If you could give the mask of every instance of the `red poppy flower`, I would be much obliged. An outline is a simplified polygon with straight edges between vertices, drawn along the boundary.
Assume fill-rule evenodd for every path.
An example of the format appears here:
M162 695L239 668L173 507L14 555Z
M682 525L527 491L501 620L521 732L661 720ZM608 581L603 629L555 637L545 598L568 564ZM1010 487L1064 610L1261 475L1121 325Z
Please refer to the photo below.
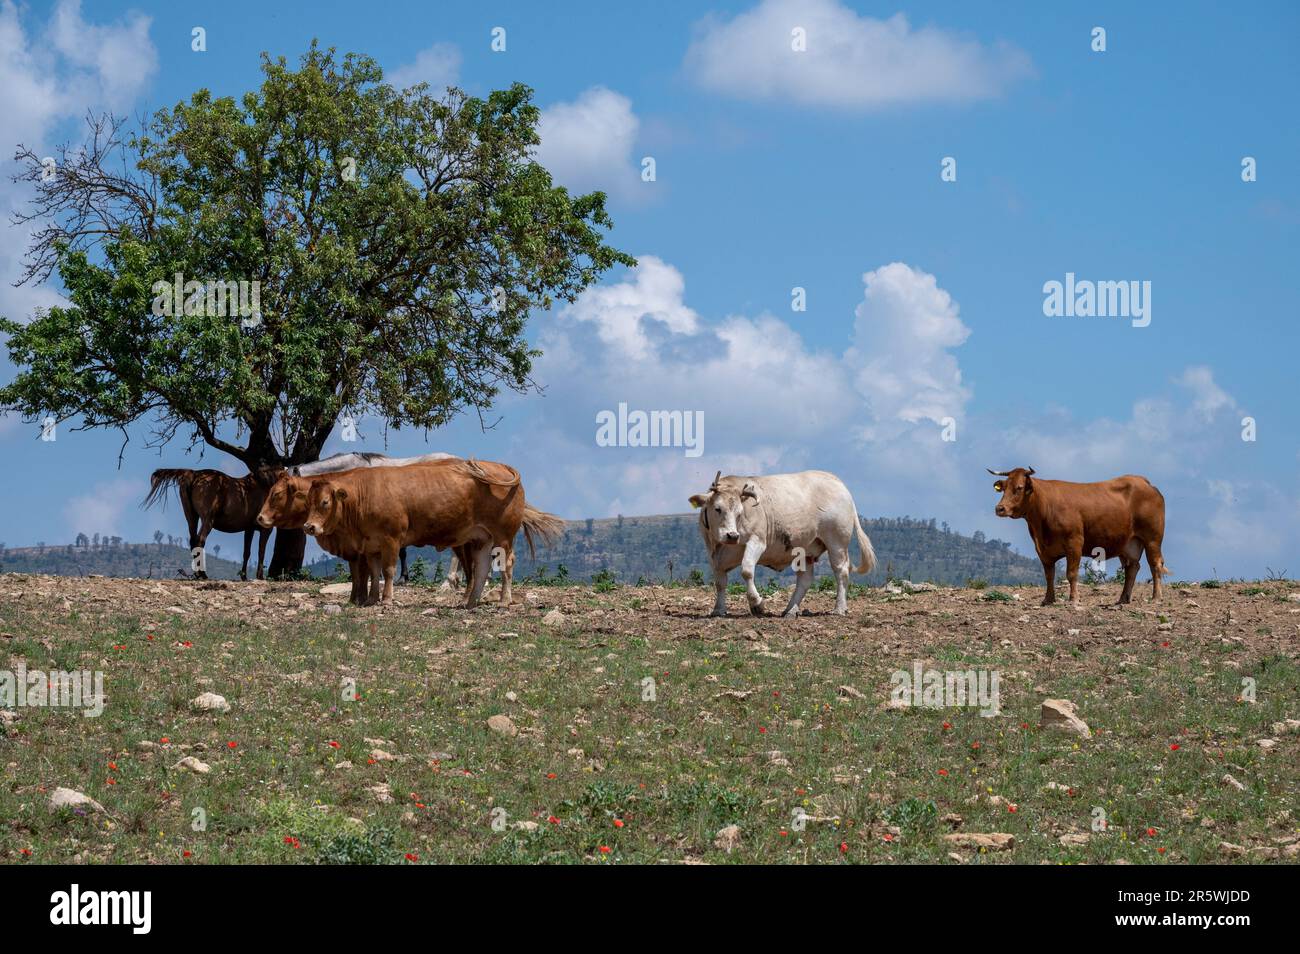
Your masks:
M972 743L972 749L977 750L981 747L981 743L977 741L977 742Z
M937 773L941 776L948 776L948 770L944 769L939 769Z
M404 858L409 862L418 863L419 859L418 854L412 853L405 853Z
M110 761L108 764L108 768L113 771L117 771L118 767L116 763Z
M1180 747L1176 742L1170 745L1170 751L1176 751L1180 749Z
M846 842L840 842L839 849L842 854L847 854L848 850L848 846Z
M624 826L624 821L620 819L616 818L612 820L614 827L622 829Z
M557 817L552 815L547 819L550 824L559 824L561 820Z
M1163 854L1166 852L1166 848L1163 846L1161 846L1157 848L1158 853Z
M190 850L183 850L182 856L186 858L193 856Z
M327 744L332 748L336 749L340 748L340 743L330 740Z
M163 737L159 740L161 744L169 744L169 740L170 741L168 737Z
M553 772L549 772L545 777L549 780L553 780L557 778L557 774Z
M950 722L944 721L941 728L945 731L951 730L952 726Z
M20 853L25 857L32 857L32 850L29 848L21 848Z
M609 846L602 845L598 847L602 854L608 854L611 850Z
M891 842L895 839L892 833L885 833L883 836L883 840L886 842Z
M1149 827L1146 832L1149 837L1155 837L1157 834L1157 829L1153 827Z
M765 726L759 726L758 731L762 734L766 734L767 730Z
M1013 803L1008 805L1008 811L1011 813L1016 813L1018 810L1018 806Z
M227 746L230 749L235 749L238 745L238 741L228 741Z
M785 830L781 830L778 834L782 837L787 837L789 833Z

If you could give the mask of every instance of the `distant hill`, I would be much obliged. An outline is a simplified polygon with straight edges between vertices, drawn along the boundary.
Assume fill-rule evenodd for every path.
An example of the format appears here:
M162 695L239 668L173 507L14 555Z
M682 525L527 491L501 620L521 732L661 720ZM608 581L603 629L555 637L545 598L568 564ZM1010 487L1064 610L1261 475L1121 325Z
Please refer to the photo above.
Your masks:
M562 563L574 580L587 580L607 569L619 582L662 581L687 578L696 569L712 580L695 513L667 515L568 521L563 537L552 548L539 547L536 560L530 559L522 535L516 546L515 580L536 574L540 568L552 577ZM1008 542L961 535L938 526L936 521L902 517L862 521L877 554L878 570L864 579L869 583L882 583L887 576L961 586L973 578L1006 585L1040 582L1042 573L1039 562L1012 551ZM421 547L408 552L408 563L422 556L431 571L441 561L445 573L450 553ZM307 568L314 576L334 576L340 561L327 555ZM818 576L829 572L824 557L817 564ZM760 568L759 579L779 574ZM850 552L857 561L856 543Z
M86 576L96 574L108 577L168 579L177 578L179 569L189 573L191 562L190 550L185 547L166 544L142 543L120 543L113 545L91 546L84 547L72 545L0 549L0 572L42 574L62 576ZM213 579L236 579L240 564L214 556L210 539L206 562L207 575ZM233 552L242 559L242 535L233 535L231 546L221 545L222 552ZM249 573L255 572L252 562L257 558L254 548Z

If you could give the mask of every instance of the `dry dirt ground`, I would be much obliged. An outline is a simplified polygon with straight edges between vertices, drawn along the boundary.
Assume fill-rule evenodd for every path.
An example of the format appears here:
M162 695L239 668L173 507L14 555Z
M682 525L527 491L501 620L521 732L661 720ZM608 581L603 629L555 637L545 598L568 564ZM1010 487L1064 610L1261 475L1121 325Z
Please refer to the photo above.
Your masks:
M399 588L391 608L352 608L314 583L200 583L0 576L0 672L100 671L107 700L98 718L67 707L31 705L0 711L0 859L7 863L78 862L571 862L1294 863L1300 840L1300 649L1300 585L1292 581L1175 585L1154 605L1144 584L1130 607L1113 607L1117 585L1082 587L1083 608L1039 607L1042 589L857 590L846 618L832 616L833 593L811 592L803 619L750 618L741 595L731 595L729 619L711 619L712 588L517 586L515 605L459 609L453 594L422 586ZM893 701L898 674L917 671L998 677L997 714L951 696L918 706ZM1044 699L1068 699L1092 731L1089 738L1041 725ZM98 804L51 808L59 787L81 792ZM229 711L196 709L192 701L206 692L225 697Z

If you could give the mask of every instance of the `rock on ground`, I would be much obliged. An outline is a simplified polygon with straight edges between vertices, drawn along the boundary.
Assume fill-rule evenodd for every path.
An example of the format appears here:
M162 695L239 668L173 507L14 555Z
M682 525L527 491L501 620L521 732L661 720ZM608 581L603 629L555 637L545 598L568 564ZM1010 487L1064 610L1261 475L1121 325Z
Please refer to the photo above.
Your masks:
M94 799L78 791L64 787L57 787L50 795L48 806L52 812L64 807L73 808L86 808L101 813L105 811L104 807Z
M206 692L191 700L190 704L193 709L201 711L229 712L231 707L227 700L221 695L211 692Z
M1059 699L1045 699L1041 705L1040 722L1044 729L1053 729L1066 732L1087 739L1092 737L1091 728L1077 715L1075 704L1067 700Z
M488 718L487 725L490 730L499 734L511 737L517 736L518 730L514 723L508 716L501 714L497 714Z
M1013 835L1008 833L952 833L941 836L944 841L954 847L975 850L984 849L990 851L997 851L1010 850L1014 848L1015 840Z
M739 847L741 839L741 830L738 825L733 824L720 829L715 835L714 846L730 854L735 848Z

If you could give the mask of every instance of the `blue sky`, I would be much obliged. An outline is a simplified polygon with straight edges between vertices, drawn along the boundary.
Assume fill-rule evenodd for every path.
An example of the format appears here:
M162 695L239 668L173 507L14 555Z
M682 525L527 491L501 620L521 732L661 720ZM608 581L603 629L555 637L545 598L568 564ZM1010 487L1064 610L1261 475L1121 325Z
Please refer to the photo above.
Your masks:
M1300 7L1261 3L1246 17L1203 4L872 4L816 0L697 4L268 4L12 3L0 2L0 85L17 92L0 101L0 204L7 212L24 198L7 180L15 141L48 147L69 137L86 108L150 111L206 87L223 96L256 86L262 50L296 59L312 40L375 56L392 78L456 84L477 95L517 80L532 85L544 114L541 159L566 186L609 192L614 244L641 258L639 269L612 273L576 306L534 316L529 335L546 353L536 370L545 393L503 399L491 432L467 418L427 437L363 420L364 447L400 454L442 449L515 463L535 503L570 518L683 510L715 472L768 473L815 467L840 473L865 514L930 516L1031 549L1025 524L997 520L987 467L1035 466L1043 476L1090 481L1136 471L1152 478L1169 501L1165 556L1176 577L1263 576L1269 568L1300 573L1293 283L1300 216L1295 115ZM0 539L12 546L69 541L80 530L139 538L183 531L178 511L140 513L149 471L158 466L241 466L216 452L186 457L179 442L157 455L135 434L118 469L119 435L61 431L55 443L39 442L36 426L0 421L7 501ZM619 406L704 412L705 453L692 459L679 448L597 447L594 415ZM1051 318L1043 314L1043 285L1072 272L1082 280L1151 282L1151 324L1139 329L1123 318ZM56 299L58 289L10 289L25 234L10 228L0 248L0 313L19 318ZM207 52L191 51L192 27L207 29ZM956 158L957 181L940 180L943 157ZM1258 181L1242 182L1241 160L1255 158ZM806 289L807 311L792 311L792 288ZM1256 419L1257 440L1241 440L1244 416ZM489 47L496 26L506 28L506 51ZM1106 52L1091 49L1096 26L1106 28ZM655 159L656 181L640 178L645 156ZM792 29L804 30L806 50L791 50ZM941 439L945 417L956 421L956 440Z

